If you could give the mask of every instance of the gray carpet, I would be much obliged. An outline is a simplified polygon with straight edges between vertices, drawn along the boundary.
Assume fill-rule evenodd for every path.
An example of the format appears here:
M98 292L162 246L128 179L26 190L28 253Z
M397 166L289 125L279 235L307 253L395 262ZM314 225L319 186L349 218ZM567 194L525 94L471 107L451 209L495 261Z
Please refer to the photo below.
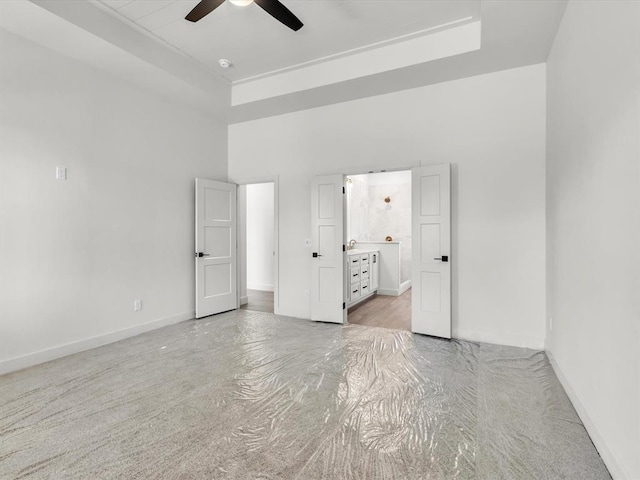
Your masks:
M245 479L609 479L609 474L542 352L461 341L445 341L396 330L322 324L248 311L239 311L171 326L127 340L0 377L0 478Z

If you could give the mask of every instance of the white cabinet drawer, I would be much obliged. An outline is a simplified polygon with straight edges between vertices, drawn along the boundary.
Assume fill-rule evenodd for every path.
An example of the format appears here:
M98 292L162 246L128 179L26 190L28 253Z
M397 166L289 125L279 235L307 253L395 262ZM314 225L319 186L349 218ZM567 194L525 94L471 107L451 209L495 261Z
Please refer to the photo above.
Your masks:
M360 265L360 256L358 255L350 255L346 258L348 258L348 262L351 267L358 266Z
M362 296L366 296L368 293L369 295L369 281L367 280L363 280L360 284L360 295Z
M360 270L359 266L354 268L350 268L349 270L350 282L348 283L355 283L360 281Z
M369 264L363 264L360 268L360 279L363 280L369 278L370 274L370 268Z
M360 258L360 263L363 264L368 263L369 261L369 254L362 254L358 257Z
M349 296L350 300L354 300L360 297L360 283L358 283L350 285Z

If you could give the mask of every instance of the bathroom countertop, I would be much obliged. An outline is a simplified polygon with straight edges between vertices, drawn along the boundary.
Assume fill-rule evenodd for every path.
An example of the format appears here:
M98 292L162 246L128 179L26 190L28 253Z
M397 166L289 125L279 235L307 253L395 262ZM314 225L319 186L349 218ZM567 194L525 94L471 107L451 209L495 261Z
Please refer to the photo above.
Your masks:
M384 244L400 244L403 242L401 241L387 241L382 240L378 241L369 241L357 242L357 244L365 245Z
M354 249L348 250L346 251L347 255L362 254L367 253L378 252L379 250L380 249L372 248L356 248L358 249Z

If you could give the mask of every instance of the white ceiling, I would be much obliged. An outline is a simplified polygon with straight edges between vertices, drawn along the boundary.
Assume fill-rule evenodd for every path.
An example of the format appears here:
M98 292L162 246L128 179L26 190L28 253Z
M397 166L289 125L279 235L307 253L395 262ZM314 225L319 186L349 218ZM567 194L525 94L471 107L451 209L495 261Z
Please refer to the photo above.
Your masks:
M243 80L356 49L365 48L373 44L392 41L397 38L468 17L480 19L480 0L281 0L305 25L300 31L294 32L277 21L255 4L245 7L238 7L226 2L196 24L183 19L199 0L97 0L112 12L127 19L153 35L231 81ZM233 67L224 71L217 65L220 58L231 59Z
M513 68L545 62L568 0L284 0L306 25L296 34L254 5L245 9L224 5L195 25L183 18L199 0L0 0L0 27L67 56L179 101L227 123L235 123L458 79ZM414 41L431 40L436 51L449 50L454 42L447 35L481 23L481 36L478 47L442 55L430 55L425 59L414 53L426 53ZM261 92L262 96L232 104L231 99L238 90L249 87ZM393 50L402 64L387 65L380 60L385 50ZM219 57L229 57L237 65L229 71L222 71L216 63ZM266 87L276 81L292 84L295 88L273 91ZM434 24L442 25L449 22L454 24L426 32ZM473 18L459 22L455 21L469 16Z

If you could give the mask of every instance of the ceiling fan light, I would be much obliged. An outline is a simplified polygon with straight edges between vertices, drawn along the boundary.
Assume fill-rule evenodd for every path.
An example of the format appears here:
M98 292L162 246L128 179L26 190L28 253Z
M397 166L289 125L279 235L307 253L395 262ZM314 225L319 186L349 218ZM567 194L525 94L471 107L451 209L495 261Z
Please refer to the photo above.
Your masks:
M231 3L237 6L241 6L242 7L250 5L252 2L253 4L253 0L229 0Z

